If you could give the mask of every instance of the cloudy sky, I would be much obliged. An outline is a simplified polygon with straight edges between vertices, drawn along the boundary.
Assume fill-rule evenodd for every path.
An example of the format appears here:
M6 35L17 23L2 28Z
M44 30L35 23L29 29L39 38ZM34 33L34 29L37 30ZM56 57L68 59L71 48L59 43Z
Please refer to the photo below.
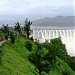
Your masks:
M54 17L59 15L64 16L73 16L74 14L74 0L0 0L0 24L7 23L8 22L10 24L14 23L12 22L20 21L21 22L25 20L25 18L27 18L31 20L32 21L40 18L47 17Z

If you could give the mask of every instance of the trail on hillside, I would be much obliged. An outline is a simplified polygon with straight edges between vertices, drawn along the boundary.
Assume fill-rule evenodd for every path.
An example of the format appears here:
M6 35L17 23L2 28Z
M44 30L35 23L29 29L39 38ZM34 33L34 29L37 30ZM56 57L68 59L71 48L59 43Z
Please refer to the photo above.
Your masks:
M0 42L0 46L2 46L3 43L7 41L5 40L4 40Z

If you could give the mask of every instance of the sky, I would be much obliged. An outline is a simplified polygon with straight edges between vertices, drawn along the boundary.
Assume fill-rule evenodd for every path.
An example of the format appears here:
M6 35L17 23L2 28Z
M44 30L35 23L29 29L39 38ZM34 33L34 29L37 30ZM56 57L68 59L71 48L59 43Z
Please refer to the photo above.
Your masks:
M74 0L0 0L0 24L7 23L8 22L10 24L17 22L17 21L22 22L27 18L32 21L40 18L47 17L53 17L61 15L62 16L74 16L74 4L75 4Z

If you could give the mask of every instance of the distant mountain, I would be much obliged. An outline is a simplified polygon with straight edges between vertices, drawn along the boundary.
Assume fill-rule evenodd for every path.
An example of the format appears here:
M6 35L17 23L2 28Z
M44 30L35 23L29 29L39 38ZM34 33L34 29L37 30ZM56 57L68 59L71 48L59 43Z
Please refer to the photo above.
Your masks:
M31 29L38 29L36 28L41 29L66 29L64 28L69 29L67 28L71 29L70 28L74 29L75 23L74 24L75 20L75 16L65 16L67 17L61 16L57 16L53 18L45 17L41 19L38 19L32 22ZM0 28L4 22L5 26L7 24L12 27L14 27L14 26L16 22L20 22L22 26L23 24L24 26L23 19L21 20L17 19L16 21L16 18L14 23L14 19L12 20L10 20L10 17L8 21L7 19L3 20L1 18L0 23ZM10 23L9 24L9 22L10 22Z
M75 19L74 21L75 16L65 16L67 17L60 16L56 16L58 17L51 18L47 17L33 21L32 26L51 26L62 27L66 27L71 26L69 27L74 27L75 24L74 23Z

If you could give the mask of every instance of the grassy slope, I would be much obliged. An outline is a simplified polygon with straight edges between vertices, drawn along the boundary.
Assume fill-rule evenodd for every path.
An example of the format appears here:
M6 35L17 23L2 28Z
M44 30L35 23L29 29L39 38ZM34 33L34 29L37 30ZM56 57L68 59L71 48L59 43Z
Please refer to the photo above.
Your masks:
M0 74L1 74L4 75L2 74L7 75L36 75L33 73L36 73L34 69L34 66L29 62L27 58L28 56L28 51L25 47L24 44L25 44L24 40L26 40L24 38L20 38L20 41L19 39L17 40L16 41L14 45L12 44L10 44L10 42L5 43L3 46L3 50L2 63L2 67L0 69Z
M2 57L2 66L0 66L0 75L36 75L36 71L33 69L35 68L34 65L29 62L27 58L28 58L28 55L29 53L25 46L25 41L28 39L22 38L20 37L19 39L18 37L14 45L9 42L9 41L3 44L2 49L3 47L2 54L3 52ZM57 65L57 67L52 70L48 75L61 75L61 73L63 70L67 70L70 71L71 75L75 75L74 73L68 65L68 64L58 58L57 59L57 64L60 62L60 67ZM33 45L33 49L36 49L36 46L32 41Z

